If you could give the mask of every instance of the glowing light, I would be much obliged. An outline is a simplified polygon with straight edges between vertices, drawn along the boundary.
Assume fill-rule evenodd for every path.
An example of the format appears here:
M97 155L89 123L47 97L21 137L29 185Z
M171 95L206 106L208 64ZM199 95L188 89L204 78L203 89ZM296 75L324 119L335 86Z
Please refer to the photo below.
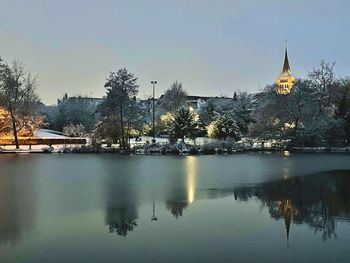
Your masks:
M193 203L195 201L196 187L197 167L197 158L193 156L187 156L186 159L186 180L187 196L187 200L189 203Z
M162 125L167 126L171 125L171 123L174 119L174 117L172 113L168 112L160 116L160 120L162 124Z
M279 76L276 81L276 83L277 87L276 92L281 95L285 95L290 93L292 89L296 79L295 77L290 75L291 76Z
M43 125L44 121L43 117L39 115L31 115L29 116L22 116L21 118L17 117L16 119L17 127L18 132L17 133L18 139L32 137L34 134L35 129L42 125ZM1 107L0 108L0 138L3 139L13 139L14 137L12 127L12 121L11 117L9 113L5 108Z
M208 137L212 138L217 131L216 124L215 122L211 122L207 127L207 131Z
M284 169L283 167L283 177L285 180L289 178L289 170L286 166Z
M276 82L276 92L281 95L285 95L290 93L296 80L296 78L291 74L291 70L289 64L288 56L287 51L287 45L285 51L285 56L283 68L281 74L277 77Z
M291 129L295 128L295 123L284 123L284 128L287 129Z
M195 121L199 121L199 117L201 117L197 114L196 113L194 117Z

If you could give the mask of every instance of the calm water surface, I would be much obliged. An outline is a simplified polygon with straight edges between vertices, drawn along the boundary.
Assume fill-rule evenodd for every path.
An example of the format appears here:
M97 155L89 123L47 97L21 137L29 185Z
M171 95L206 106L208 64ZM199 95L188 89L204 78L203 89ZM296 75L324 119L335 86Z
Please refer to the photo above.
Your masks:
M0 262L217 262L239 261L280 262L348 262L350 255L350 155L326 154L296 154L289 156L274 154L244 154L225 156L139 156L97 155L0 155Z

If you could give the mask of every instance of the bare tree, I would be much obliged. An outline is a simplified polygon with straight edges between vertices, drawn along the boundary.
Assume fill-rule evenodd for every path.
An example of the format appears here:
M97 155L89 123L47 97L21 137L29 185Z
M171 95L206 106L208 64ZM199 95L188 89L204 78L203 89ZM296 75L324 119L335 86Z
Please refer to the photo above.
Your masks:
M11 120L12 129L16 147L16 149L19 149L18 132L27 126L29 122L33 121L33 118L35 107L39 101L36 91L37 82L35 77L33 77L30 73L26 73L24 65L18 61L14 61L11 66L6 63L1 61L0 72L0 103L9 113Z
M317 90L320 92L326 93L333 83L335 78L335 75L333 69L335 65L335 62L331 63L326 62L322 59L320 63L320 68L316 69L315 67L308 75L312 82L312 86Z
M308 74L309 78L311 81L311 87L315 90L316 96L319 106L319 110L318 115L320 115L325 109L330 107L330 98L329 94L335 80L335 76L333 68L334 68L335 64L335 62L331 63L326 62L323 60L321 60L319 69L313 68L313 70Z
M166 90L163 96L161 97L160 102L162 108L167 112L173 112L180 108L181 106L185 105L187 93L183 87L181 82L176 81L172 84L171 84L170 88Z

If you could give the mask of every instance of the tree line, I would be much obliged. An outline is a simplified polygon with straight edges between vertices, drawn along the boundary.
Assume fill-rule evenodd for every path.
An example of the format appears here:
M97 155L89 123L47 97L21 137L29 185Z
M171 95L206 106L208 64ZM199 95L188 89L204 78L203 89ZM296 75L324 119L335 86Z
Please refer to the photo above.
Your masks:
M334 68L335 63L327 63L322 61L319 67L310 71L306 79L300 79L295 83L291 93L283 96L276 94L274 85L267 86L263 91L257 101L257 105L252 113L254 119L254 123L251 127L249 136L264 139L272 139L277 140L291 146L345 146L349 145L350 139L350 78L335 79Z
M322 61L318 68L312 69L304 79L298 79L294 85L291 93L283 95L277 94L275 85L268 85L261 91L255 94L244 92L235 92L232 97L215 97L197 101L197 105L191 105L187 99L187 93L181 82L175 81L156 102L155 115L155 136L166 136L172 144L179 142L185 143L185 139L194 139L198 137L206 137L226 141L239 141L243 138L262 142L268 140L284 146L349 146L350 136L350 78L335 78L334 67L335 63L329 63ZM62 131L68 136L90 136L95 144L105 143L110 144L117 143L121 149L130 149L130 138L146 135L153 135L152 109L150 106L153 98L148 99L145 107L141 107L137 97L139 89L138 79L125 68L109 73L105 81L106 96L97 104L85 96L69 97L65 95L55 107L43 107L36 91L37 83L36 78L26 71L21 63L15 62L10 65L1 60L0 67L0 134L12 135L18 148L18 136L32 136L35 129L45 124L49 128Z

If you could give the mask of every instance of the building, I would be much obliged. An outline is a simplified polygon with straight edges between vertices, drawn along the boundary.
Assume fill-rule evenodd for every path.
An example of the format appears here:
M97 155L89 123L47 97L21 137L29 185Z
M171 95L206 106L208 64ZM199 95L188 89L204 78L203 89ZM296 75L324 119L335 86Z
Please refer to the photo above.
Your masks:
M276 93L284 95L290 93L294 84L296 79L291 73L289 62L287 50L287 46L285 49L285 55L283 68L281 74L277 77L276 82Z
M68 97L67 93L65 93L62 99L57 99L57 105L59 105L63 103L76 103L85 104L93 107L96 108L106 99L104 98L95 98L84 96L76 96Z
M199 110L205 105L206 101L212 98L213 97L201 96L192 96L188 95L187 97L186 95L186 104L192 111L195 110Z

